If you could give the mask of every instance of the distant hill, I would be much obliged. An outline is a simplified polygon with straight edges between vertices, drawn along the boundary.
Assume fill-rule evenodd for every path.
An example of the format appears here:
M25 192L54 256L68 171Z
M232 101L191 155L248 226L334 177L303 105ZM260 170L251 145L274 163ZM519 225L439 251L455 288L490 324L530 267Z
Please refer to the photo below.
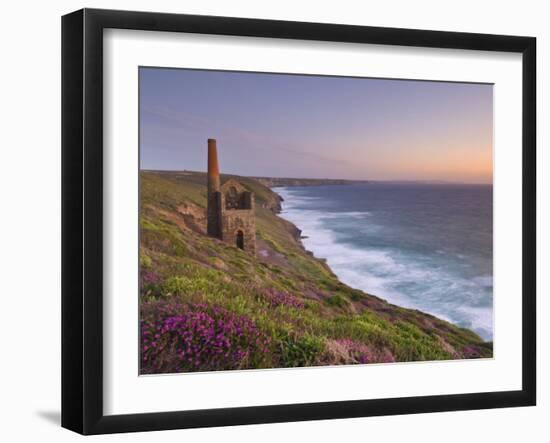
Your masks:
M325 262L304 249L298 228L277 215L281 208L281 199L270 187L275 182L244 177L237 179L255 195L258 254L254 256L206 235L206 178L204 173L141 171L140 176L140 298L142 350L141 373L147 373L346 364L492 357L492 343L487 343L474 333L422 312L395 306L378 297L350 287L339 281ZM222 182L231 177L222 175Z
M275 187L309 186L332 185L345 185L361 183L369 183L369 181L363 180L328 179L295 178L264 177L249 177L256 180L265 186L272 188Z

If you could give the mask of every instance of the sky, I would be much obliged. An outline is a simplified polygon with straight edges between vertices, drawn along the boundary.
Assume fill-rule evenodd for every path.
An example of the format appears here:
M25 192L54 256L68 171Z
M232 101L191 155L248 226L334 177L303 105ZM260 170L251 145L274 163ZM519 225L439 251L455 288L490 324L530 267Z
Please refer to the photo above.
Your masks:
M428 180L470 183L492 183L493 105L493 85L482 84L257 73L141 67L139 71L140 81L140 169L206 171L207 138L216 138L221 172L249 176L317 178L341 178L375 180Z

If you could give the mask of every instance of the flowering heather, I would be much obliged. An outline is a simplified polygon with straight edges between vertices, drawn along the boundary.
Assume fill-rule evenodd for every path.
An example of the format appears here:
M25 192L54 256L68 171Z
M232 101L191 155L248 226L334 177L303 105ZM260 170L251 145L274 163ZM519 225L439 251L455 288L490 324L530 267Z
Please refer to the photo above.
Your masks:
M329 364L353 364L382 363L394 362L395 359L392 353L386 348L381 349L377 349L367 344L347 338L342 339L328 340L328 353L326 362Z
M269 340L248 317L237 315L222 308L203 304L192 304L188 305L173 303L153 302L157 314L152 317L146 313L142 316L141 327L141 373L150 373L204 371L251 368L260 367L268 354Z
M347 353L352 360L357 363L362 364L373 362L374 358L373 353L369 347L365 344L348 339L340 339L335 341L344 348Z
M156 273L152 271L148 270L141 270L140 275L140 293L144 296L146 296L157 293L159 289L159 285L161 282L161 277Z
M477 348L473 346L466 346L463 348L463 352L464 358L471 359L476 358L480 358L481 356L478 348Z
M141 271L140 276L142 285L155 285L160 283L161 279L159 275L153 271L145 270L146 271Z
M263 293L264 298L268 303L272 307L277 307L282 305L287 306L293 307L299 309L303 309L305 306L304 302L298 298L290 294L273 289L269 289Z

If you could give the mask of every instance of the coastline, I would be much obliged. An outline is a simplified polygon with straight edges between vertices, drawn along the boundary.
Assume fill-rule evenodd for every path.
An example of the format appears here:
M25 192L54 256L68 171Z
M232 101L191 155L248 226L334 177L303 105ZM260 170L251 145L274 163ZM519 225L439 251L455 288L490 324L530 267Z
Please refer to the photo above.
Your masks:
M323 215L316 211L300 211L295 209L293 203L293 197L287 186L271 188L281 199L281 209L278 216L294 225L301 234L300 241L305 250L312 254L314 258L326 264L339 281L355 289L380 297L390 303L403 308L416 310L434 316L457 326L473 330L489 343L493 340L492 330L488 333L480 326L476 328L462 324L445 313L443 309L439 309L435 306L427 308L399 294L390 294L380 278L368 272L361 274L356 270L345 268L342 257L355 260L373 262L372 255L381 261L383 266L388 257L378 257L380 251L367 251L360 248L342 244L334 239L334 234L331 230L324 227L321 221ZM349 217L360 217L362 213L345 213ZM476 313L472 308L471 313L473 325L476 320ZM316 214L316 218L303 216L308 212ZM487 320L481 316L480 323ZM465 306L463 310L467 311L469 307ZM490 312L491 320L493 314L491 308Z
M142 340L146 341L169 318L185 322L184 329L207 326L211 320L246 328L246 336L234 335L230 327L226 343L236 353L212 360L201 354L198 359L181 361L169 351L179 338L168 331L158 338L171 346L158 348L146 342L142 352L141 373L191 372L216 370L273 368L489 358L493 356L493 346L470 329L462 328L420 310L406 309L343 283L325 262L306 250L304 235L296 225L279 216L281 199L277 193L254 180L244 177L239 180L255 194L255 210L257 254L252 254L207 235L206 222L205 174L152 173L144 171L140 178L142 210L140 214L140 317L143 322ZM242 348L244 338L249 345Z

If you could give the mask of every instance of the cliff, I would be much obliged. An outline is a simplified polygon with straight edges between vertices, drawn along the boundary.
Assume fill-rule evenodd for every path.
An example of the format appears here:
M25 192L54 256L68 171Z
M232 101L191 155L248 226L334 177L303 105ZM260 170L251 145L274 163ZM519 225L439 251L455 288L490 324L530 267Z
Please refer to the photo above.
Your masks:
M140 242L142 345L141 373L146 373L345 364L492 357L492 347L473 332L456 326L431 315L393 305L373 295L351 288L339 281L326 264L304 249L298 228L277 215L282 199L259 180L243 177L238 180L256 196L257 255L253 256L206 235L206 190L204 174L192 172L141 172ZM222 183L230 176L222 176Z
M266 177L249 177L270 188L277 187L309 186L330 185L346 185L358 183L369 183L369 181L363 180L328 179L291 178Z

